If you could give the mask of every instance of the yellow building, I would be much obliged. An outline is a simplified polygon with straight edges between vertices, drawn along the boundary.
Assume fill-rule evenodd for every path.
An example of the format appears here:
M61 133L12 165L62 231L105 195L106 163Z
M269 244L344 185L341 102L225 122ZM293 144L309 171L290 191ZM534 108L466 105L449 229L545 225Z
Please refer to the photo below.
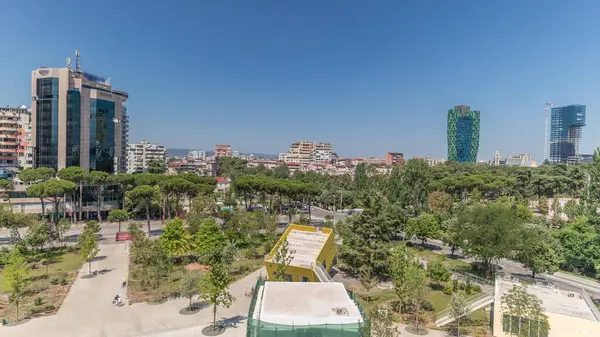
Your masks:
M549 333L531 332L530 337L585 337L600 336L600 313L584 289L576 292L560 290L556 286L537 284L527 286L527 292L534 295L542 301L542 305L548 318L550 329ZM512 328L517 326L516 317L509 316L504 312L502 304L502 296L519 283L509 279L497 279L495 287L495 299L493 307L493 337L508 337Z
M287 240L292 259L286 270L285 278L287 281L308 282L331 282L329 274L331 268L335 261L336 253L335 236L332 229L328 228L319 229L315 227L291 224L286 230L271 251L265 258L265 264L269 280L275 280L274 274L277 269L277 265L274 260L276 254L283 242Z

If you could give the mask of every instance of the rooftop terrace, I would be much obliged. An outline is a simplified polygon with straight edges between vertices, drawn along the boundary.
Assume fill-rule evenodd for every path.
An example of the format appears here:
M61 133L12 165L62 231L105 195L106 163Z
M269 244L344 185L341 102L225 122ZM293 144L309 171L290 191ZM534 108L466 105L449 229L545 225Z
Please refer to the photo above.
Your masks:
M329 235L320 231L314 232L303 231L303 230L292 229L287 236L287 240L289 245L289 250L293 252L292 257L292 261L290 262L290 266L294 266L306 268L312 268L312 265L316 260Z
M291 325L349 324L362 323L363 319L357 306L349 296L343 284L339 283L288 282L266 282L258 290L256 305L252 314L252 318L265 322L276 324Z
M560 290L554 286L531 285L526 288L528 292L537 296L542 302L546 312L556 314L584 319L596 322L600 320L594 314L594 309L589 306L593 304L587 295L575 292ZM500 300L502 296L508 292L517 283L510 281L497 279L497 283L496 300Z

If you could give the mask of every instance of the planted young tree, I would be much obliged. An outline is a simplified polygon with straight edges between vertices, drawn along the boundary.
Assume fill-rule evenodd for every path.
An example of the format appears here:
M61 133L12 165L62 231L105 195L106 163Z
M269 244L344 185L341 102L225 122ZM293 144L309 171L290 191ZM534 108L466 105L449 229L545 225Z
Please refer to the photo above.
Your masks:
M57 234L58 239L61 243L64 239L65 235L72 226L72 223L66 218L61 218L55 226Z
M378 279L374 273L372 267L368 265L364 265L360 270L360 282L364 289L365 289L366 293L365 297L367 302L370 302L371 299L370 294L370 290L376 286L378 282Z
M281 243L271 261L272 261L271 266L275 265L275 269L273 275L275 281L286 281L285 275L290 264L293 259L293 255L296 254L294 250L290 249L289 242L285 238Z
M394 288L395 293L401 303L407 302L410 298L412 289L410 285L411 272L417 267L417 261L413 252L404 245L400 245L392 250L390 257L390 275ZM402 310L401 306L397 308L400 312Z
M415 316L415 322L416 330L419 331L420 327L419 317L421 310L422 304L429 292L429 288L427 284L427 277L425 271L417 266L413 265L409 268L408 277L408 285L410 297L409 297L413 307Z
M515 285L507 293L502 296L501 301L503 312L502 320L508 319L508 322L503 322L503 326L508 326L508 335L518 337L528 337L534 335L532 330L537 330L535 335L544 336L548 336L550 329L548 317L544 312L541 300L535 295L527 292L527 287L523 285Z
M369 316L370 334L366 334L366 336L387 337L392 337L396 336L395 326L388 308L384 305L379 305L370 310Z
M156 192L152 186L145 185L141 185L136 187L129 192L129 196L132 200L143 201L145 204L146 211L147 225L148 235L151 236L150 213L150 204Z
M88 262L89 271L89 275L93 274L92 273L91 268L91 263L96 256L98 255L99 251L98 236L97 232L89 227L84 229L84 231L79 235L77 245L80 251L81 256L84 261Z
M181 296L189 299L189 303L187 311L193 311L198 309L192 306L192 301L193 297L200 292L200 283L202 279L202 275L198 272L194 271L187 271L184 275L180 282L180 290Z
M437 283L438 288L441 288L441 283L449 281L451 276L450 272L443 264L439 259L430 262L427 266L427 274L429 278Z
M229 293L228 288L231 279L229 275L229 265L221 261L213 261L210 270L202 280L202 290L201 297L208 302L209 305L212 305L213 318L212 331L218 331L224 328L217 326L216 321L217 307L221 306L229 308L236 299Z
M460 324L461 320L467 316L469 312L469 306L464 296L461 292L454 292L451 297L448 307L450 317L452 317L456 323L456 330L457 336L460 336Z
M50 240L50 231L48 223L42 220L43 221L37 221L34 225L30 226L25 236L25 242L31 247L35 249L36 247L40 252L44 247Z
M126 211L119 209L114 209L109 212L107 219L110 222L117 222L118 224L118 232L121 232L121 224L123 221L127 221L129 219L129 215Z
M4 268L4 278L8 286L12 300L16 307L16 320L19 321L19 306L23 297L28 284L28 279L27 274L28 270L25 258L18 247L14 247L11 251L7 263Z

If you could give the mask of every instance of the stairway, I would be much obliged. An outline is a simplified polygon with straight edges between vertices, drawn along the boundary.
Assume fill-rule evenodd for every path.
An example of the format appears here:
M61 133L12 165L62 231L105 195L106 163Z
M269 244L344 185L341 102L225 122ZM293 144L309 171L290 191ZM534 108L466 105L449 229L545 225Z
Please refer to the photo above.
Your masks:
M468 306L467 314L484 307L494 302L494 295L486 292L482 292L466 299ZM437 313L435 322L437 326L442 326L452 322L456 319L452 315L451 317L449 307Z
M314 272L320 281L321 282L325 283L332 282L332 280L329 274L320 262L316 262L312 264L312 268Z

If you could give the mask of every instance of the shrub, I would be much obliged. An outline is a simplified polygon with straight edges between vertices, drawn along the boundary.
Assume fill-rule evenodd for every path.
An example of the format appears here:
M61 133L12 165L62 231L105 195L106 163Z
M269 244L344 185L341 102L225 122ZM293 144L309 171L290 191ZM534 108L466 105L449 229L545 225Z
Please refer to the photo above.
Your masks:
M443 289L443 293L447 295L451 295L454 291L454 290L453 286L449 285L445 285Z
M459 281L457 279L453 279L452 282L452 291L454 292L458 292L460 290L459 285Z
M473 284L468 280L467 279L467 283L466 283L464 288L465 292L467 295L471 295L475 293Z
M423 300L421 303L421 308L426 311L434 311L434 309L433 305L430 301L426 300Z
M53 285L60 285L58 284L64 285L67 283L65 275L61 275L59 276L55 276L51 279L50 283Z
M55 306L51 305L47 305L43 307L43 308L45 312L50 312L55 310L56 309Z
M476 294L481 293L482 289L480 285L476 284L473 284L472 287L473 293Z
M34 301L34 305L37 306L41 306L43 302L42 298L40 297L36 297Z

